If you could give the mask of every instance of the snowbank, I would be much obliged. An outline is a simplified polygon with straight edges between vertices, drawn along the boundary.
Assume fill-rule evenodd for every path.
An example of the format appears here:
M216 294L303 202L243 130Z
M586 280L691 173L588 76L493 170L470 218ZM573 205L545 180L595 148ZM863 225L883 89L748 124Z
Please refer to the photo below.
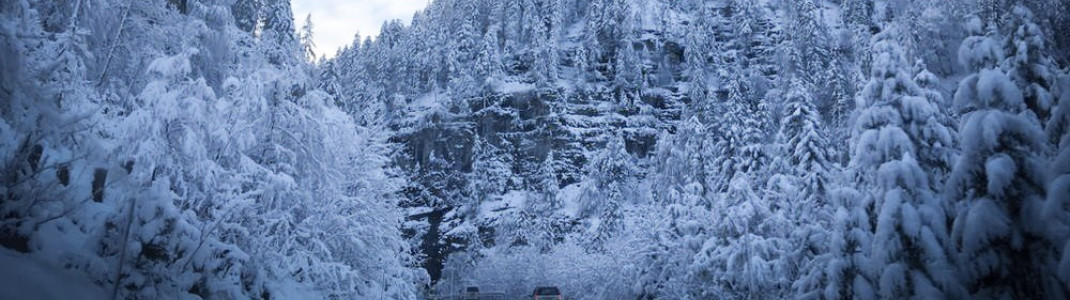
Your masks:
M104 288L94 284L87 278L81 274L53 266L23 254L0 248L0 299L36 299L40 300L55 299L59 300L74 299L107 299L107 294Z

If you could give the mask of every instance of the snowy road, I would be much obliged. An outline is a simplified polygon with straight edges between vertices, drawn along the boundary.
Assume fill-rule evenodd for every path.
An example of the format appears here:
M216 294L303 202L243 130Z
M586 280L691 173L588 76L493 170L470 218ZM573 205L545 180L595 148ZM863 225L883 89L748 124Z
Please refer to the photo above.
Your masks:
M82 276L63 269L53 267L46 263L27 257L23 254L0 248L0 299L29 299L48 300L53 299L57 300L74 299L106 299L107 294L102 288L95 285Z

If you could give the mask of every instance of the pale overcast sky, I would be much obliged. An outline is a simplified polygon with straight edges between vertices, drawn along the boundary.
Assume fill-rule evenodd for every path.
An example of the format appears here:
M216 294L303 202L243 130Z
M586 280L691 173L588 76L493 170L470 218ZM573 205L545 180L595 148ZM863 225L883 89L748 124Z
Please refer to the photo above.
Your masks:
M365 37L377 35L384 21L394 19L401 19L406 25L410 22L414 13L425 8L430 0L292 0L292 9L295 15L295 24L298 29L303 25L308 14L312 15L314 41L317 47L317 55L331 57L336 54L337 49L352 43L355 34L360 33L362 41Z

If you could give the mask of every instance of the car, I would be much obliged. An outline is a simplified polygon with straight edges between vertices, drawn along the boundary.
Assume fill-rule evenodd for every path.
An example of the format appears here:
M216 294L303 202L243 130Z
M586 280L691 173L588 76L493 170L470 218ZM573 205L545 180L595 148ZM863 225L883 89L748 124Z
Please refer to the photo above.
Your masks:
M465 291L463 294L463 299L466 300L478 300L479 298L479 288L474 286L470 286L465 289Z
M535 288L533 292L533 300L563 300L562 295L557 287L553 286L541 286Z

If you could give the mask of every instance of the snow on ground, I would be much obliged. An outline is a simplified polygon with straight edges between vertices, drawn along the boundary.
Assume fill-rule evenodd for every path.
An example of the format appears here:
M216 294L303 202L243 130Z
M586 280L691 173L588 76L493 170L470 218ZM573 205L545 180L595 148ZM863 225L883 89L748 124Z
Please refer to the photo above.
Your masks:
M505 94L512 94L532 91L535 89L535 85L530 83L526 83L514 81L504 81L494 80L488 83L491 84L493 90L498 93Z
M0 299L37 299L42 300L55 299L59 300L74 299L106 299L108 294L105 289L94 284L82 274L56 267L23 254L0 248Z
M420 112L435 111L441 109L445 101L442 100L449 98L442 93L436 92L432 92L415 99L410 105L409 110L415 112Z
M325 297L311 290L306 286L293 282L285 281L271 288L273 293L271 299L322 299Z
M497 199L485 202L479 208L479 218L486 220L493 220L498 218L503 214L510 210L523 207L527 200L529 194L525 191L518 191L514 190L508 192Z
M582 192L581 184L578 183L567 186L561 189L558 197L562 204L562 213L566 216L572 218L577 218L582 207L580 203L580 199L579 197Z

